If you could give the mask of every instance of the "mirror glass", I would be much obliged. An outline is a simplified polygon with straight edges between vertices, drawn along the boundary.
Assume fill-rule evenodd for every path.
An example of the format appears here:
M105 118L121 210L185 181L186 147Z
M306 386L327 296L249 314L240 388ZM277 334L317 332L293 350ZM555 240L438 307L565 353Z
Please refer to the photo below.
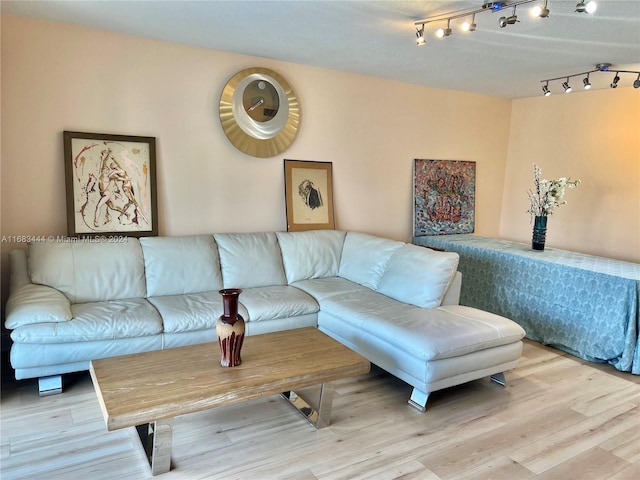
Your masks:
M260 79L255 80L248 84L244 91L242 100L244 109L251 118L258 122L266 122L274 118L278 112L279 106L279 97L277 92L273 85L267 81Z

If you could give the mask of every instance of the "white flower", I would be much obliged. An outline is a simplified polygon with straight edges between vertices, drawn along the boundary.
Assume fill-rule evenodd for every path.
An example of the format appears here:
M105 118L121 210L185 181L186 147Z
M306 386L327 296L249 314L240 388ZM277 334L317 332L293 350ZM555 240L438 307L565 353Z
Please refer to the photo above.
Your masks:
M580 180L571 181L566 177L562 177L556 180L552 180L540 179L541 169L534 163L534 183L535 187L534 191L529 190L528 194L530 201L530 209L526 212L533 216L544 216L551 215L555 208L567 202L563 200L566 188L570 189L574 189L580 184Z

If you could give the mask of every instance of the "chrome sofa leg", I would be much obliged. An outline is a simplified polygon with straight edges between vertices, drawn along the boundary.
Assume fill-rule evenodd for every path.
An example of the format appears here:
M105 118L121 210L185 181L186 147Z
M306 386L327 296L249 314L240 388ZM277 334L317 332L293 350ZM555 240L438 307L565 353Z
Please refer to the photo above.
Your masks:
M51 395L58 394L62 393L62 375L55 375L53 376L41 377L38 379L39 391L39 396L46 396Z
M506 382L505 377L503 372L499 372L501 373L497 373L490 376L490 380L494 382L499 384L504 387L506 386Z
M421 391L415 388L414 388L412 392L411 396L408 402L411 406L423 413L426 409L426 405L428 398L429 394Z

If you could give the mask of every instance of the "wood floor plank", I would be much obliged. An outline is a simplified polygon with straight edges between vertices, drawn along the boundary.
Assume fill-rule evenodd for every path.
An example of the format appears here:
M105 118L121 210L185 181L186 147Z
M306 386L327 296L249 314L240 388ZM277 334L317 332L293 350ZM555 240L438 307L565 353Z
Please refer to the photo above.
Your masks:
M611 475L607 475L603 480L637 480L640 476L640 463L637 462L629 465L623 469Z
M559 479L568 480L602 480L625 469L628 465L628 463L606 451L596 447L585 451L565 462L561 463L537 476L535 480L555 480Z
M421 458L421 460L443 478L456 477L467 471L473 471L479 466L487 464L493 458L498 457L504 452L519 449L527 451L531 446L547 437L549 431L555 431L569 428L585 418L562 405L556 405L539 411L539 421L536 425L532 423L530 417L522 417L508 424L508 428L499 428L480 433L465 440L458 438L455 444L441 451L435 451ZM529 469L522 467L525 471Z
M640 377L615 371L611 366L590 364L534 342L525 341L521 365L507 375L506 389L484 379L431 394L425 414L406 404L412 387L375 367L369 374L336 381L331 426L317 431L277 395L177 417L174 424L173 470L157 478L164 480L268 480L409 479L432 480L567 480L635 480L640 477ZM95 480L147 480L152 478L134 428L107 432L91 379L86 372L66 377L63 395L39 398L36 381L3 381L0 399L0 477L4 480Z
M582 389L584 393L576 398L570 407L574 410L588 416L593 416L603 412L616 405L624 404L640 406L640 398L634 401L634 393L637 389L636 385L630 384L626 385L618 380L607 385L601 381L597 388L589 389Z
M452 480L476 480L480 479L487 480L500 480L527 479L534 478L535 474L511 459L505 456L492 455L484 462L474 466L473 468L463 471L456 475L449 477Z
M355 480L381 480L406 479L410 478L419 479L427 479L438 480L437 475L430 471L422 464L416 460L405 461L400 457L395 459L390 459L385 456L380 456L368 462L365 469L355 466L354 468L345 470L340 472L340 478L346 477Z
M614 437L627 429L634 421L640 413L640 408L627 405L621 405L595 416L587 418L583 421L563 430L547 436L541 440L516 450L510 454L511 458L537 473L541 473L564 462L569 461L580 453L591 449L604 441Z
M638 441L638 435L640 431L640 416L633 421L631 426L625 431L599 444L599 447L612 453L630 463L640 463L640 441Z

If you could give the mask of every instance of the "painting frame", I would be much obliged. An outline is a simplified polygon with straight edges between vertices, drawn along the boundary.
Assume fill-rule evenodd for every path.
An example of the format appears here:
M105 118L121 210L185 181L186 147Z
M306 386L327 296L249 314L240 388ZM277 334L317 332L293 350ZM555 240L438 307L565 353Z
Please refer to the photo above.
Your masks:
M67 234L71 237L103 237L107 236L130 237L158 236L156 159L156 137L69 131L63 131L67 218Z
M455 160L414 159L413 184L414 224L414 236L466 234L475 232L475 203L476 161Z
M335 223L333 201L332 174L332 162L295 160L285 159L284 164L287 231L293 232L298 231L317 230L326 229L331 230L335 229Z

